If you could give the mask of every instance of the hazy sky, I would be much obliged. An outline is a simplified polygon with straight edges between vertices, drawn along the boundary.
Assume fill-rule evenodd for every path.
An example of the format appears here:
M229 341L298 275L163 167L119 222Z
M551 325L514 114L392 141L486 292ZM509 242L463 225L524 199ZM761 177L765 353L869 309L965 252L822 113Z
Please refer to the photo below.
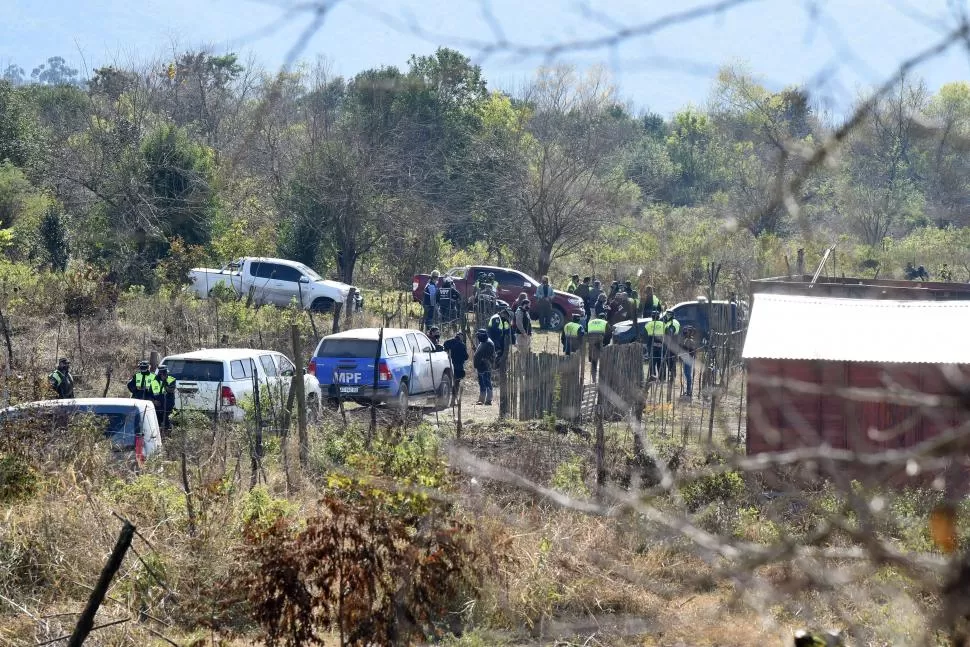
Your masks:
M955 24L953 4L964 8L964 0L748 0L728 11L628 40L617 48L568 53L559 58L582 64L601 62L613 70L622 96L638 107L667 115L689 103L704 104L719 66L742 61L773 89L792 84L809 85L818 101L840 113L863 91L891 73L901 61L937 42ZM610 34L609 22L634 26L708 2L669 0L339 0L301 52L302 60L325 55L337 73L348 75L379 65L405 66L410 53L430 53L439 45L455 46L481 63L491 87L508 90L521 85L545 58L497 53L483 58L473 42L496 41L495 23L509 42L541 46ZM61 55L83 71L111 62L141 62L202 45L250 56L266 67L279 67L313 17L308 13L293 13L281 27L277 23L302 0L0 0L0 67L15 62L29 72L51 55ZM958 47L916 70L934 90L945 82L969 78L967 49ZM408 25L420 25L423 33L417 33Z

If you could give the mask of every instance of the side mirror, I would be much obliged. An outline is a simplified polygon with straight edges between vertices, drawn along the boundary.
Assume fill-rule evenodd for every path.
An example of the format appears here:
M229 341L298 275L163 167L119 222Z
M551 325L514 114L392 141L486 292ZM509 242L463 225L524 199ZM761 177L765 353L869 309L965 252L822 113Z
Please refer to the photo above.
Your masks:
M308 284L311 282L309 278L309 277L301 275L299 282L304 284Z
M433 352L434 348L430 346L426 346L421 349L421 352L428 353Z
M529 282L527 281L523 283L523 288L528 289L532 288L534 286Z
M290 377L294 376L294 370L292 369L286 369L282 371L281 371L280 375L284 377Z

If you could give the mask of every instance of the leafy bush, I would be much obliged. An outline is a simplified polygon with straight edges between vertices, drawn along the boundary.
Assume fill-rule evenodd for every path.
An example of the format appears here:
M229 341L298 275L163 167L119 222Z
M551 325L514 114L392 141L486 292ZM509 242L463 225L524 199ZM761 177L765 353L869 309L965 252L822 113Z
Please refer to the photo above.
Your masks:
M551 487L565 494L578 497L589 497L589 491L584 480L585 472L585 461L580 456L575 456L559 464L556 468L551 480Z
M0 453L0 503L6 504L32 496L37 489L39 480L37 473L23 458L12 455Z
M476 588L481 575L469 537L471 528L452 517L448 509L440 504L412 525L385 510L382 500L366 489L360 489L352 499L327 494L320 502L320 513L306 520L306 528L296 532L282 517L266 529L250 526L247 533L248 544L240 561L250 569L231 583L230 606L244 599L254 620L263 628L267 646L323 643L322 631L337 630L341 645L401 645L440 633L440 623L465 593Z
M688 483L681 487L681 494L688 509L693 512L708 504L715 502L733 501L739 499L744 491L744 480L740 473L733 471L728 471L706 475Z
M279 521L292 517L295 511L295 506L287 500L272 497L265 486L259 485L248 491L243 500L241 517L244 525L252 529L263 530L268 529Z

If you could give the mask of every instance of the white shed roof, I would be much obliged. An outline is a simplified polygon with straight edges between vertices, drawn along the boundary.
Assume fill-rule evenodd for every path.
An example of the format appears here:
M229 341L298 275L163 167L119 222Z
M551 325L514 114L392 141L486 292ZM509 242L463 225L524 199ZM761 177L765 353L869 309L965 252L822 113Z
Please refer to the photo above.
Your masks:
M970 301L911 301L832 298L756 293L743 351L743 359L785 359L901 363L970 364Z

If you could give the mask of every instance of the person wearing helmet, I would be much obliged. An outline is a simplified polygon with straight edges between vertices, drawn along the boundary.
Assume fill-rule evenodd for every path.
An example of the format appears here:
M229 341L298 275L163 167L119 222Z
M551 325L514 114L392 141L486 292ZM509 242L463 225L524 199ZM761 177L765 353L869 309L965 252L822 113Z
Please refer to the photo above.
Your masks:
M571 321L564 326L561 335L561 342L565 355L581 352L583 342L586 332L581 323L582 316L578 314L574 314Z
M494 345L485 329L479 329L476 333L477 347L474 354L473 365L477 372L480 394L476 404L491 405L493 393L492 380L492 372L495 366L496 354Z
M128 389L134 399L147 400L152 399L151 388L151 383L154 379L154 376L150 369L149 361L145 360L140 360L137 366L137 370L127 384Z
M159 423L163 431L167 432L171 430L171 422L170 417L175 404L176 379L168 374L168 366L161 364L158 368L155 376L151 383L151 393Z

